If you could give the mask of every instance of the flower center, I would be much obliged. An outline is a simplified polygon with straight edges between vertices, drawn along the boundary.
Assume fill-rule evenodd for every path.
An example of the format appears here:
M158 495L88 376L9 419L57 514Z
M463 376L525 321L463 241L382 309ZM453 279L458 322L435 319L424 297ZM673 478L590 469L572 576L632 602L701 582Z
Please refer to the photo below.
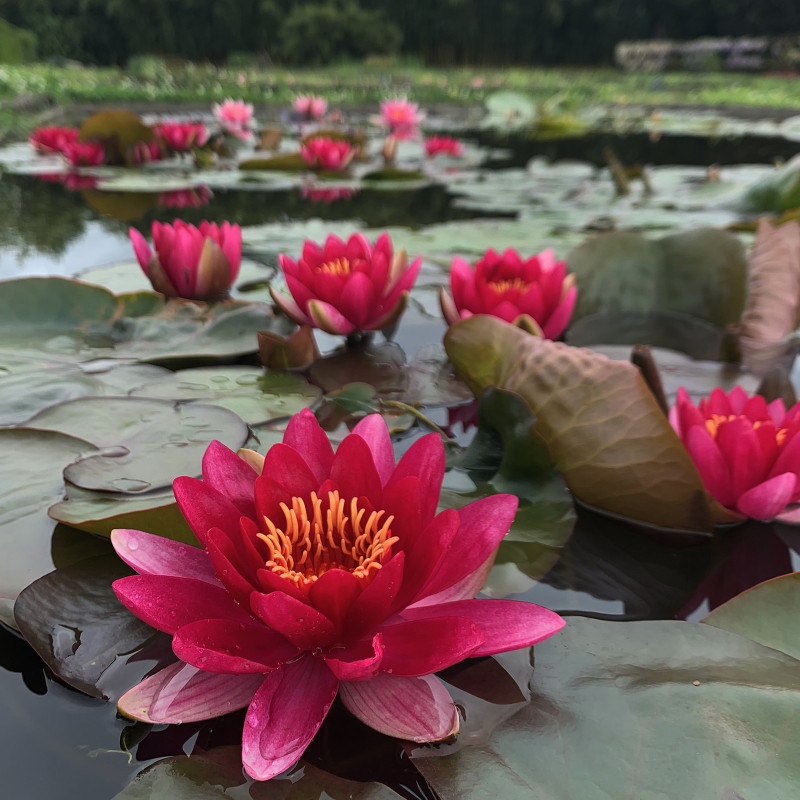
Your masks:
M351 269L349 260L343 256L332 261L325 262L319 267L319 271L334 275L345 275L350 274Z
M729 422L737 419L737 415L733 414L728 415L718 414L712 414L705 422L706 429L713 438L716 438L719 428L722 423ZM775 429L775 437L777 445L780 446L785 442L788 432L787 428L783 427ZM768 420L757 420L752 422L753 430L757 429L768 422Z
M513 278L494 281L490 281L489 284L498 294L503 294L509 291L514 290L521 292L527 291L531 284L519 278Z
M390 515L381 523L384 510L373 511L367 516L367 509L359 507L357 498L352 498L349 504L349 517L346 511L346 502L336 490L327 492L327 504L312 491L308 510L304 499L292 496L291 507L284 503L280 504L285 520L284 529L279 529L268 517L263 518L269 533L257 533L258 537L266 543L268 550L267 568L301 588L306 588L331 569L344 569L355 575L362 587L368 585L382 566L385 559L391 556L391 547L399 538L391 535L391 527L394 517Z

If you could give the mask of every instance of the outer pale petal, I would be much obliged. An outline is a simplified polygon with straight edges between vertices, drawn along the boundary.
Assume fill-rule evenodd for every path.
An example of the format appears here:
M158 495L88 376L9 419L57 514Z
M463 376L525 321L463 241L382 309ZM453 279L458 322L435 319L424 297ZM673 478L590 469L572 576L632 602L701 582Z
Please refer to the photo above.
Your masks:
M122 696L118 702L118 709L124 716L150 723L183 723L214 718L247 706L256 691L264 679L262 675L222 675L202 671L182 662L178 662L147 678Z
M286 664L266 677L250 704L244 725L242 748L242 759L246 772L256 780L266 780L284 771L299 759L325 718L337 692L339 682L322 660L310 656Z
M213 441L208 447L203 457L202 468L204 483L215 489L230 500L244 516L255 517L254 488L257 475L251 466L231 450L218 441Z
M443 317L448 325L453 325L460 321L461 317L456 307L454 302L444 287L441 287L439 294L440 305Z
M379 732L398 738L418 742L425 742L445 739L457 733L459 726L458 713L451 697L439 679L432 675L414 678L393 676L382 673L368 681L358 682L343 682L340 687L340 696L345 705L358 719Z
M228 674L265 674L298 655L298 649L274 631L257 622L236 624L224 619L199 620L183 627L174 636L172 646L175 653L182 661L205 671Z
M270 294L273 301L283 313L293 321L300 325L314 325L312 319L304 312L300 308L295 301L280 294L270 287Z
M219 584L208 556L202 549L159 536L132 529L114 529L111 534L111 542L120 558L140 574L144 574L193 578L217 586Z
M365 440L371 452L373 461L381 481L381 485L385 486L394 471L395 461L390 435L386 423L379 414L372 414L362 419L354 428L352 434L357 435Z
M761 520L771 520L787 507L795 490L796 476L792 473L784 473L759 484L743 494L736 503L737 510L749 517Z
M342 313L328 303L321 300L311 300L308 304L308 311L311 318L310 324L332 335L346 335L356 330L356 325L345 317Z
M206 238L198 259L197 268L193 290L193 296L197 298L211 298L223 295L229 290L234 280L232 266L219 244L210 238Z
M545 608L527 602L508 600L474 599L446 603L436 606L413 607L403 610L402 617L411 620L433 619L439 617L461 617L470 620L481 629L486 640L470 655L474 657L490 655L533 645L551 636L562 628L565 622L559 615Z
M152 256L152 251L141 233L131 226L129 233L136 257L143 271L147 274L148 270L148 264Z

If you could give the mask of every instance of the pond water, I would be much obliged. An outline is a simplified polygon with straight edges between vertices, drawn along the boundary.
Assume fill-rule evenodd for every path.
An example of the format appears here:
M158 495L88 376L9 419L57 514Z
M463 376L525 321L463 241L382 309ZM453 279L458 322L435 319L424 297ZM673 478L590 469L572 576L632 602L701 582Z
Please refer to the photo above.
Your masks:
M73 188L12 164L0 177L0 280L36 275L85 276L120 292L148 288L133 258L127 228L132 225L148 235L152 220L226 220L246 226L243 248L249 261L236 297L263 301L266 281L275 278L277 252L298 253L304 239L365 229L371 237L388 228L397 246L425 257L419 288L391 346L381 345L365 374L345 363L346 380L372 381L377 363L381 381L400 364L443 358L436 286L445 282L450 257L458 252L473 260L488 247L515 247L531 254L553 246L560 259L599 229L634 229L656 238L699 224L722 225L747 218L739 201L755 183L771 175L770 159L785 155L791 144L768 149L752 163L723 165L721 180L709 179L706 140L696 158L650 169L647 189L635 185L630 196L618 196L609 175L594 162L598 142L586 141L583 162L576 142L535 147L523 141L517 148L477 136L469 143L466 160L427 172L417 186L345 184L338 197L329 191L337 186L303 177L246 176L232 181L229 173L194 175L186 182L202 200L199 207L172 208L159 187L176 178L175 173L153 173L153 192L129 192L118 175L99 175L99 185ZM487 590L494 595L536 602L562 614L606 620L700 619L713 607L760 581L800 569L799 539L789 526L750 523L717 536L680 541L580 508L575 529L556 546L547 567L538 569L543 541L522 541L502 549ZM183 753L212 754L236 743L240 714L214 725L151 728L118 719L113 704L80 694L58 679L15 631L0 629L0 690L7 711L0 726L4 797L16 799L50 797L80 800L165 797L157 783L130 784L145 767ZM347 719L334 719L306 757L307 769L339 774L334 796L352 796L350 780L383 781L402 797L438 796L396 745L351 729ZM450 430L462 447L471 441L475 427L455 421L447 406L463 409L469 393L449 395L439 387L443 399L423 407L433 422ZM194 796L181 782L180 797L294 797L233 783L217 791L208 787L219 782L211 771L209 781L190 774L187 784L204 790ZM396 441L399 454L423 431L408 422ZM336 737L361 742L362 757L343 757ZM463 491L463 474L454 469L446 478L445 490L455 496ZM341 342L323 335L317 339L323 354L333 354ZM415 169L422 161L414 148L401 155ZM69 644L91 636L89 629L65 634ZM614 140L620 156L627 157L625 140ZM552 163L539 157L544 153L565 158ZM26 534L22 524L6 542ZM174 773L162 785L176 789ZM89 535L67 527L76 538ZM130 674L121 666L117 681ZM102 540L98 554L110 550Z

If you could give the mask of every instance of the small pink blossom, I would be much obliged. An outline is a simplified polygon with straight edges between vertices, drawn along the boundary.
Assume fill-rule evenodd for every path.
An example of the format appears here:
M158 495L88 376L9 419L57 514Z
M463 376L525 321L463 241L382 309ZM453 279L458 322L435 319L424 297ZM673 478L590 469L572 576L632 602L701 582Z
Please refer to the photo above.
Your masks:
M728 394L718 387L695 407L683 386L679 389L675 406L670 410L670 422L689 452L703 480L705 488L720 504L744 516L762 520L769 520L784 513L789 505L800 502L800 409L800 402L787 411L780 399L768 404L759 394L751 397L738 385Z
M77 142L79 135L79 129L75 128L55 126L50 126L46 127L37 127L29 136L29 142L39 153L63 153L67 145Z
M315 170L335 172L344 170L358 153L358 148L353 146L347 140L338 140L327 137L314 137L307 140L301 147L301 155L309 166Z
M381 114L380 121L383 126L388 128L390 135L400 141L417 138L419 134L419 127L425 115L419 111L418 105L405 98L395 98L386 100L381 103Z
M379 415L366 416L334 451L310 410L292 417L282 440L262 456L250 451L232 452L218 442L211 443L202 461L203 480L180 476L172 484L177 503L203 549L135 530L114 530L111 538L117 554L138 573L113 582L118 599L137 617L170 636L177 661L152 673L118 700L121 713L149 723L193 723L247 707L242 736L242 758L245 771L256 780L268 780L295 764L321 726L336 697L355 717L383 734L415 742L440 741L457 733L460 715L445 685L433 674L463 660L531 646L555 634L565 623L556 613L524 601L474 598L517 511L517 497L500 493L436 514L445 467L445 450L437 433L417 440L396 463L387 426Z
M347 335L356 331L380 330L397 320L405 308L409 293L421 266L420 256L409 266L405 250L394 254L389 234L383 233L373 246L362 234L353 234L346 243L333 234L329 236L322 247L306 240L301 258L296 261L282 254L278 257L292 298L287 298L271 289L272 298L281 310L298 324L310 325L335 335Z
M433 136L425 140L425 150L428 157L432 158L438 155L447 155L453 157L461 157L463 154L463 146L461 142L453 137L443 136Z
M208 133L203 123L162 122L153 127L154 132L168 150L177 153L189 152L196 147L202 147L208 139Z
M442 312L449 326L474 314L486 314L498 317L510 323L519 322L521 317L527 320L525 327L538 327L545 338L555 339L564 331L571 317L577 297L574 274L567 275L565 261L557 262L551 249L523 260L515 249L509 248L501 255L490 248L473 268L459 256L453 259L450 277L452 298L443 288L440 293Z
M302 95L295 98L293 105L293 109L299 114L309 121L322 119L326 112L328 105L327 100L321 97L312 95Z
M213 112L225 133L244 141L249 141L253 139L252 129L254 108L252 104L248 104L241 100L226 99L220 104L214 104Z
M152 223L153 252L142 235L134 228L130 228L129 232L137 260L155 289L168 297L181 297L191 299L208 299L222 296L231 288L238 274L241 260L241 228L224 221L221 226L203 220L198 228L181 220L176 220L173 225L157 222Z
M100 143L91 141L87 142L75 141L64 145L63 155L72 166L84 167L97 166L103 163L105 159L105 147Z

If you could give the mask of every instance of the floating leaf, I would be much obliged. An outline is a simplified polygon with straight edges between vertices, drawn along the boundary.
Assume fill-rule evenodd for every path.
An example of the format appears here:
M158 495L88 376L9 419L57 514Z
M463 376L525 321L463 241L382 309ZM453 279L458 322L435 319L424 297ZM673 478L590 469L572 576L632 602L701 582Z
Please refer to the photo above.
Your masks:
M563 632L536 646L531 704L496 730L489 742L441 758L442 746L433 754L417 748L411 758L443 800L474 800L485 797L560 800L587 798L658 797L664 799L757 797L761 800L782 800L793 795L800 780L800 764L796 744L800 737L800 661L739 636L706 626L674 621L636 622L604 622L570 617Z
M238 166L240 170L248 171L255 170L274 170L292 172L302 171L304 172L309 170L309 166L300 153L292 153L290 154L284 154L268 157L253 157L245 159L239 162Z
M714 525L732 518L706 494L694 464L635 367L585 350L534 337L496 318L476 315L451 327L445 337L445 347L458 373L478 396L489 385L518 393L528 403L537 419L536 432L542 437L572 492L583 502L606 511L665 528L711 531Z
M100 141L105 145L107 162L118 164L133 161L133 149L138 142L151 142L155 137L153 132L137 115L125 110L111 109L98 112L86 119L80 129L80 141Z

